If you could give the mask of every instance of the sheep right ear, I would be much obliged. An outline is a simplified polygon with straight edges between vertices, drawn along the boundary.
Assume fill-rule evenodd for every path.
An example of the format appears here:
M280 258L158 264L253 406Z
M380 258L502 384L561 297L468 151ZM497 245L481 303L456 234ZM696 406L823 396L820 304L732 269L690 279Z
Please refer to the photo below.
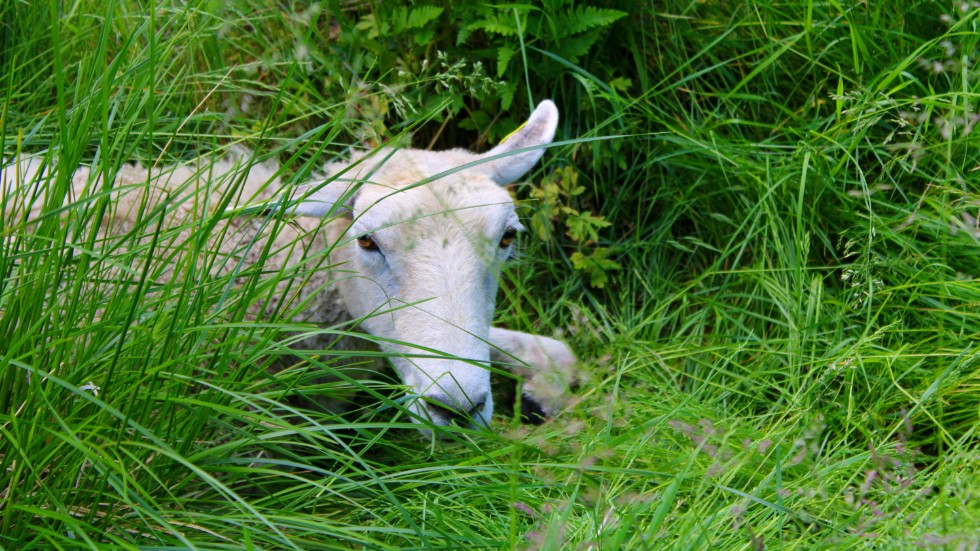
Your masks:
M288 215L323 218L340 214L348 213L356 193L356 186L354 182L343 182L338 179L327 183L307 184L294 187L283 199L288 201L286 207Z
M475 170L484 172L500 185L505 185L515 181L529 171L544 154L543 146L552 143L556 132L559 114L556 105L550 100L542 100L530 117L521 127L496 147L480 156L491 161L480 164ZM527 148L535 148L525 151L521 151Z

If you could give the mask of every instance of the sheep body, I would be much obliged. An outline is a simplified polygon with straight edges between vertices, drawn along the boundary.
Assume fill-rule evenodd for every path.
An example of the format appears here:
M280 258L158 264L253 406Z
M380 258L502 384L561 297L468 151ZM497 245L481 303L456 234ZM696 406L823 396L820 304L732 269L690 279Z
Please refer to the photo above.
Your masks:
M167 285L179 267L198 260L184 257L207 251L210 277L249 278L260 272L283 274L275 286L246 308L253 318L281 317L331 327L353 322L380 341L402 379L421 397L409 406L416 419L443 425L462 419L480 425L488 423L493 407L487 365L492 359L508 364L528 379L524 398L545 414L552 414L563 404L563 378L554 374L569 372L576 361L566 345L553 339L491 327L499 266L512 252L513 234L521 228L511 198L501 186L521 176L542 156L540 147L552 140L557 122L555 106L545 101L516 135L485 155L463 151L379 150L369 157L357 153L348 162L328 164L303 186L284 186L275 162L252 163L250 152L238 151L217 159L208 157L180 165L149 169L133 163L120 167L108 187L87 166L75 170L62 207L90 208L108 193L110 206L99 231L105 245L120 253L120 247L154 247L153 254L165 259L152 274L154 284ZM17 216L18 207L27 211L27 218L38 222L52 205L17 184L47 179L37 158L6 165L0 179L5 195L19 198L7 202L7 216ZM310 349L358 350L365 344L324 331L314 332L293 346Z

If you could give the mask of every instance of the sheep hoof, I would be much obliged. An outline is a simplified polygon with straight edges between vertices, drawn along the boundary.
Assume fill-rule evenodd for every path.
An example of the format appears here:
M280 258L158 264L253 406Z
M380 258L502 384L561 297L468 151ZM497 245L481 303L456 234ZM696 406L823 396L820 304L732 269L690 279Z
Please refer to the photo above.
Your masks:
M549 416L545 411L541 404L526 394L522 393L521 400L521 419L523 423L534 425L541 425L547 420Z

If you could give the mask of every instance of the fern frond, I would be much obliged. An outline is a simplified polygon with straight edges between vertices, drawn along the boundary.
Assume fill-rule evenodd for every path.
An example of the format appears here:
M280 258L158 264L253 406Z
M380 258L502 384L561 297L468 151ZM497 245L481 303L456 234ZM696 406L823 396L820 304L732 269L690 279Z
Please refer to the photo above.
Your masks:
M601 30L597 30L568 38L562 40L556 53L561 57L573 63L586 54L599 38L601 35Z
M599 8L589 6L576 8L556 17L557 26L564 38L593 29L606 27L628 14L620 10Z
M436 19L443 13L444 8L437 6L418 6L411 9L408 15L406 28L419 28Z
M504 36L513 36L517 34L517 28L512 17L502 17L498 15L479 20L472 23L465 28L469 31L478 30L482 30L488 33Z
M510 46L504 45L499 48L497 54L497 73L498 77L503 77L510 62L516 52L516 50Z

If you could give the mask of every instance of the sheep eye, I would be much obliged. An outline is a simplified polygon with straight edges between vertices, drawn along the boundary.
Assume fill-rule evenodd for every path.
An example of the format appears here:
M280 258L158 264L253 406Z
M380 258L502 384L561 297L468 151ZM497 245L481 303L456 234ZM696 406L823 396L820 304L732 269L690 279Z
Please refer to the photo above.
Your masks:
M499 243L499 247L503 249L511 246L516 239L517 231L515 228L507 228L501 238Z
M379 248L374 238L371 234L366 234L361 236L357 237L357 244L363 249L369 251L379 251Z

